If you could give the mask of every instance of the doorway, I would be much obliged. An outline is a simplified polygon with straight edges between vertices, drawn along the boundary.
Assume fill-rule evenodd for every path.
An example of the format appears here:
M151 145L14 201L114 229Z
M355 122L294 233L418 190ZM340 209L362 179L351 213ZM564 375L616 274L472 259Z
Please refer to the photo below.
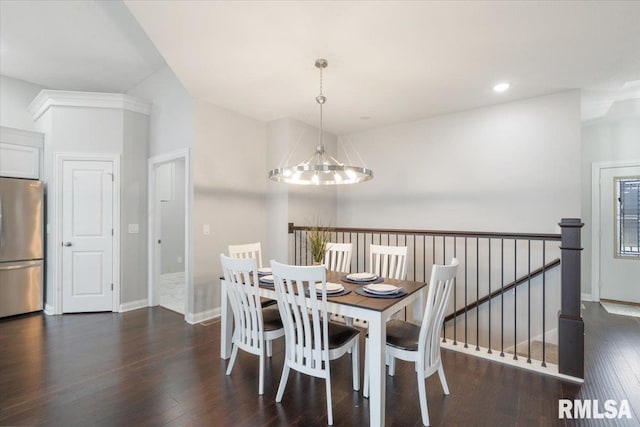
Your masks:
M594 166L593 197L594 209L593 223L594 227L593 282L594 294L601 299L626 303L640 303L640 288L637 281L640 276L640 170L640 162L602 165Z
M150 215L149 288L149 304L161 306L184 316L187 312L189 272L188 263L188 229L189 217L187 185L189 179L188 166L188 157L185 152L150 159L149 175L150 191Z

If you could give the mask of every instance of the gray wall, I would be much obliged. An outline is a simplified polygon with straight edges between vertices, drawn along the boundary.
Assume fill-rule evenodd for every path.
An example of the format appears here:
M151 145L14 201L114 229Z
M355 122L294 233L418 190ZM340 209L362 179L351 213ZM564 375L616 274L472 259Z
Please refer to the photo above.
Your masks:
M120 301L121 304L146 298L147 281L146 277L147 267L146 237L147 229L147 192L146 161L148 154L148 117L142 114L111 108L94 108L59 106L52 106L39 118L35 125L38 130L46 134L44 155L45 177L48 186L47 223L49 227L54 228L57 220L52 202L55 198L54 153L112 154L120 156L121 176L121 273L120 279L121 289ZM52 263L55 250L53 238L48 238L47 243L47 284L45 302L52 303L54 289L55 263ZM140 234L127 234L127 224L139 224Z
M29 130L38 130L31 115L28 110L29 104L44 87L20 80L0 75L0 126L10 127Z
M149 147L149 116L125 110L123 114L121 190L121 263L122 290L121 299L122 303L147 299L148 221L147 207L148 199L148 180L146 167ZM139 224L139 233L131 235L128 231L128 224Z
M313 225L317 223L327 226L337 226L337 191L335 186L299 186L273 182L268 180L268 239L265 251L264 262L267 263L271 258L283 262L293 262L293 258L287 252L289 237L287 233L287 223L292 222L297 225ZM282 166L289 166L310 158L314 152L318 143L319 129L293 119L286 118L267 123L267 170ZM323 135L326 151L336 157L337 137L326 132Z
M353 143L375 175L374 180L353 186L341 186L338 190L338 223L343 226L520 232L558 232L557 223L563 217L580 217L580 95L576 90L502 104L339 137L339 144Z
M185 184L184 179L185 163L183 159L170 162L174 165L173 184L173 199L168 201L163 201L160 205L161 233L160 233L162 241L161 250L161 262L160 273L164 274L184 272L185 238Z
M226 253L228 244L265 241L266 237L266 127L264 123L195 99L194 119L195 141L193 155L194 198L193 202L194 246L194 300L189 302L188 310L191 314L212 310L220 306L220 277L222 273L219 260L219 253ZM210 235L204 235L203 228L206 223L210 225Z

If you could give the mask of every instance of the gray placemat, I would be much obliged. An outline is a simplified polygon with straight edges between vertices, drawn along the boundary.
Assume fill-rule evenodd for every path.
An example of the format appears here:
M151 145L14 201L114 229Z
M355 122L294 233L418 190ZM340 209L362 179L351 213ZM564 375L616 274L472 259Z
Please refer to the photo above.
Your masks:
M360 295L368 297L388 299L395 298L399 298L404 296L408 294L408 293L405 289L400 287L398 292L388 295L380 295L366 292L363 288L364 287L359 287L354 289L355 293L359 294Z
M349 279L346 275L340 278L341 281L348 283L361 285L382 283L384 282L384 278L380 277L373 281L361 281Z
M327 298L343 296L348 294L352 291L351 290L346 288L342 291L337 293L327 293ZM309 292L307 289L306 294L308 296L309 296ZM318 295L319 297L322 295Z

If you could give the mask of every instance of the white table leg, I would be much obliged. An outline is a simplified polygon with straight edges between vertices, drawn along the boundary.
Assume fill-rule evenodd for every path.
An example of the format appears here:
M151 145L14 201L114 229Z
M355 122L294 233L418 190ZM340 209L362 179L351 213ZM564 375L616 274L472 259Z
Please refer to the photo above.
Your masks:
M231 307L227 295L227 288L225 280L221 280L221 344L220 357L223 359L227 359L231 356L232 342L232 337L233 319Z
M370 426L384 426L385 420L385 387L386 383L385 368L385 348L386 324L384 316L380 313L376 313L376 316L370 319L369 328L369 368L370 388L369 395L370 417Z

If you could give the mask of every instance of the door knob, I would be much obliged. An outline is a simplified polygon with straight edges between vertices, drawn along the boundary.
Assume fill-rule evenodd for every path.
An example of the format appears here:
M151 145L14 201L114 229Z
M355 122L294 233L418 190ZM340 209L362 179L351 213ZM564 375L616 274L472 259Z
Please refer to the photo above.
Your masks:
M72 246L72 242L64 242L63 241L62 246L67 247L68 247Z

